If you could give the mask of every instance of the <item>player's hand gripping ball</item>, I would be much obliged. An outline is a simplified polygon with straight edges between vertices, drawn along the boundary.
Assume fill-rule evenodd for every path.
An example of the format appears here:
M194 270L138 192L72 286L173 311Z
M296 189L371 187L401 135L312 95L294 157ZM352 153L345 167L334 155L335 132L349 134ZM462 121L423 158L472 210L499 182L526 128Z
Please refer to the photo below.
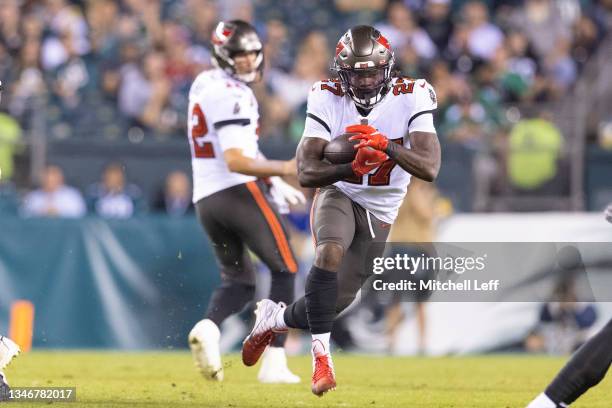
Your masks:
M355 146L356 150L367 146L380 151L384 151L388 148L389 139L372 126L361 124L359 125L352 125L347 127L345 131L352 133L357 133L357 134L349 138L349 141L356 141L360 142Z
M357 150L357 153L355 159L352 163L352 169L354 173L358 176L362 176L368 173L372 170L378 167L388 159L388 157L384 152L367 147L364 147Z

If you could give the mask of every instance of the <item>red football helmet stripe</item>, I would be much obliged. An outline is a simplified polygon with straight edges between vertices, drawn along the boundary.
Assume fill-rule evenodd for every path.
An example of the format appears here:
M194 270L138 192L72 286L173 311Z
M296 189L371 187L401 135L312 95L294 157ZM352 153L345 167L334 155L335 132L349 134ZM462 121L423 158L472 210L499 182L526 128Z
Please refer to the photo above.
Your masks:
M340 40L336 46L335 55L338 56L340 52L344 49L344 45Z
M390 51L391 51L391 48L389 43L387 39L381 34L377 40L378 43L382 45Z

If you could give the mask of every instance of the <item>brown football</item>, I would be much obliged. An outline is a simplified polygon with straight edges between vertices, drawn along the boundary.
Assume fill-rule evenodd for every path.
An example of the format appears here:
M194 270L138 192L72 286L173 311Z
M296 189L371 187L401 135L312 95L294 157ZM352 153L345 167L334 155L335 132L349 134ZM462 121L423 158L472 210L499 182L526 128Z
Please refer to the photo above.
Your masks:
M324 158L332 164L343 164L353 162L357 151L353 147L360 142L358 140L350 141L347 139L357 133L345 133L331 140L325 147L324 152Z

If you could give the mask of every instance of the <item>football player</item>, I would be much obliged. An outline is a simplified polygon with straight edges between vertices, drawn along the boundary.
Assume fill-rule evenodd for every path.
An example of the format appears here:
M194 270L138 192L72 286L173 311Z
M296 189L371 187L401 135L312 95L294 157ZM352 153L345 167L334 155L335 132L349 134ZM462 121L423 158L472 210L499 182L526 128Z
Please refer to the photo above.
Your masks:
M3 371L10 363L14 357L18 355L20 351L18 345L8 338L0 335L0 401L8 399L9 386Z
M206 378L219 381L223 380L223 368L219 349L220 325L229 316L240 311L252 300L255 293L255 271L247 247L267 265L271 272L270 298L276 302L290 304L294 297L294 281L297 265L282 218L267 196L268 186L262 179L269 177L274 196L281 196L292 204L305 201L302 193L283 181L279 176L291 176L297 173L295 160L285 161L266 160L258 150L258 104L249 84L261 78L263 69L263 53L262 44L254 28L244 21L234 20L219 23L212 36L214 69L199 73L189 92L188 137L192 155L193 185L193 198L199 219L213 246L221 273L222 284L214 291L204 319L197 323L189 334L188 340L197 366ZM280 337L271 342L258 377L261 382L286 383L299 382L299 378L288 370L283 344L285 339Z
M560 408L567 407L593 386L597 385L605 376L612 363L612 318L604 328L580 347L542 394L537 397L526 408Z
M371 245L377 242L384 243L401 204L412 176L431 182L437 177L441 159L440 148L433 122L433 113L437 106L434 90L426 81L393 76L394 54L386 38L373 27L361 25L349 29L341 38L336 47L333 67L339 78L315 83L309 95L304 133L297 154L299 180L302 186L319 188L312 207L312 229L316 247L314 264L307 279L305 296L287 307L269 300L258 302L256 325L243 344L242 357L246 365L254 365L270 340L290 327L310 330L312 337L313 372L311 390L318 397L337 386L330 351L329 340L334 318L353 301L363 281L373 271L365 267L371 258L382 255L384 245ZM353 163L334 165L323 161L325 147L331 140L346 132L357 133L351 139L360 141ZM360 124L365 119L370 124Z

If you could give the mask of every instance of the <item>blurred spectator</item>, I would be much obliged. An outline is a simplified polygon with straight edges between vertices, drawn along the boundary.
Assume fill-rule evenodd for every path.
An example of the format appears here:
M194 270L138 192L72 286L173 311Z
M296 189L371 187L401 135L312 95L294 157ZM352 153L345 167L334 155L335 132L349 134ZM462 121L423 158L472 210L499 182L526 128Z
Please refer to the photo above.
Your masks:
M508 34L506 43L506 47L508 54L507 68L508 72L518 76L525 87L521 86L521 90L516 90L518 94L525 94L527 90L523 87L529 88L533 84L537 70L537 63L531 55L529 48L529 43L527 38L522 32L514 31Z
M557 2L550 0L526 0L524 7L516 8L514 14L511 18L511 24L515 30L523 32L527 37L534 50L535 54L539 59L544 58L553 50L560 40L566 40L570 39L571 29L570 31L571 24L562 18Z
M163 131L169 130L168 126L162 119L162 114L171 90L171 84L165 74L166 62L163 54L157 51L150 51L143 59L141 66L130 63L121 68L121 82L119 90L119 108L122 113L131 118L138 124L142 125L154 130Z
M158 212L162 212L172 216L182 216L194 211L192 200L191 184L187 175L181 171L173 171L166 178L165 187L157 196L153 205L153 209Z
M10 116L5 113L0 112L0 169L1 173L0 176L3 181L11 180L13 176L14 164L14 154L20 149L21 145L22 130L18 122Z
M418 26L410 9L400 2L391 2L387 11L387 18L385 22L375 25L387 39L395 50L401 50L408 46L413 49L415 53L419 58L428 59L432 59L437 53L436 45L432 41L427 32Z
M252 0L234 0L227 2L219 2L220 14L220 19L224 20L237 19L253 23L254 13L254 6Z
M605 212L605 217L608 222L612 223L612 203L611 203L606 207Z
M544 68L551 81L554 93L562 96L574 82L577 76L577 69L575 61L572 58L570 54L571 50L571 45L568 39L559 39L553 51L548 54L544 61Z
M166 64L165 69L167 77L171 81L173 88L182 92L188 92L192 79L204 69L210 67L210 54L204 47L191 45L189 38L189 34L184 27L174 22L166 22L163 26L163 45L166 56Z
M95 71L96 67L85 60L77 50L76 40L71 33L67 31L62 34L61 39L61 43L64 48L66 55L65 59L54 68L50 73L51 88L58 99L65 112L70 113L75 110L80 106L84 99L86 91L97 86L97 80Z
M453 31L453 24L450 12L450 0L427 0L424 12L421 17L419 24L429 36L437 48L440 53L444 52L448 44L451 35Z
M9 104L9 109L10 113L23 121L25 121L33 111L34 107L40 105L35 102L35 99L45 94L46 90L46 86L39 58L40 48L40 43L36 40L27 40L21 50L18 63L15 67L13 84L12 85L12 97Z
M74 4L70 4L65 0L45 0L45 15L49 30L51 35L47 36L42 45L42 55L41 57L43 68L52 70L67 62L70 57L79 56L83 55L89 51L89 43L87 38L88 32L88 28L87 23L78 6ZM69 42L65 41L69 38Z
M313 31L304 40L300 46L292 70L290 74L285 74L280 71L271 71L267 81L273 93L277 95L288 109L293 110L299 107L307 100L308 94L313 83L328 76L329 56L329 52L330 46L325 36L321 32Z
M302 42L290 73L275 69L270 70L266 79L267 89L255 86L255 92L262 109L262 123L261 132L270 136L276 136L286 138L287 132L294 142L298 141L301 136L305 115L305 104L311 87L313 83L329 76L329 54L330 46L325 36L321 32L313 31ZM293 126L288 126L293 118ZM288 127L290 132L285 131Z
M292 68L293 63L293 59L291 54L292 50L289 42L288 29L284 22L276 19L272 19L266 23L266 26L264 38L264 56L266 60L265 65L268 68L276 69L287 72Z
M335 0L335 4L339 11L344 12L344 13L361 11L365 10L380 11L386 6L387 0Z
M508 143L507 166L508 175L511 185L520 190L534 191L548 186L552 188L551 194L563 189L562 185L567 181L562 179L564 175L561 171L560 161L563 154L564 140L558 128L547 118L547 114L543 112L540 117L523 119L516 124L510 133ZM557 177L562 177L558 181L561 185L546 185Z
M185 0L185 9L187 26L192 30L194 39L196 43L207 43L211 37L211 34L215 26L219 19L218 12L218 2L211 0Z
M141 208L142 202L140 189L136 186L132 184L126 184L125 175L123 166L117 163L112 163L105 168L102 177L102 181L89 186L87 195L91 210L102 217L109 218L130 218Z
M501 44L504 38L503 34L500 29L489 21L488 9L486 5L479 1L471 1L466 3L462 10L462 16L461 35L465 35L465 39L468 51L472 56L487 60L492 58L495 52Z
M595 49L599 42L601 34L600 29L592 19L585 15L581 15L579 19L576 22L573 29L574 37L572 52L572 57L576 63L582 65L587 61L588 57Z
M590 303L578 302L575 284L575 271L561 271L561 275L557 282L550 300L541 306L539 320L537 324L525 341L525 348L531 352L546 352L550 354L568 354L580 347L587 337L589 328L594 324L597 318L597 313L594 305Z
M22 44L22 39L20 33L21 12L19 0L5 0L0 5L0 38L3 45L13 54L17 52Z
M120 37L120 33L117 29L118 24L116 22L120 19L119 10L119 4L112 0L94 0L87 3L86 12L86 16L90 31L89 35L92 49L101 57L108 60L117 59Z
M491 118L487 116L487 111L481 103L473 98L472 92L468 92L460 96L459 101L448 107L445 114L440 128L440 132L445 135L447 140L478 150L483 150L487 143L487 129L491 129L492 123Z
M65 185L63 172L60 167L53 165L49 165L45 169L41 178L41 188L28 193L24 198L22 210L22 215L30 217L59 217L74 218L83 216L86 211L85 203L80 192L72 187Z

